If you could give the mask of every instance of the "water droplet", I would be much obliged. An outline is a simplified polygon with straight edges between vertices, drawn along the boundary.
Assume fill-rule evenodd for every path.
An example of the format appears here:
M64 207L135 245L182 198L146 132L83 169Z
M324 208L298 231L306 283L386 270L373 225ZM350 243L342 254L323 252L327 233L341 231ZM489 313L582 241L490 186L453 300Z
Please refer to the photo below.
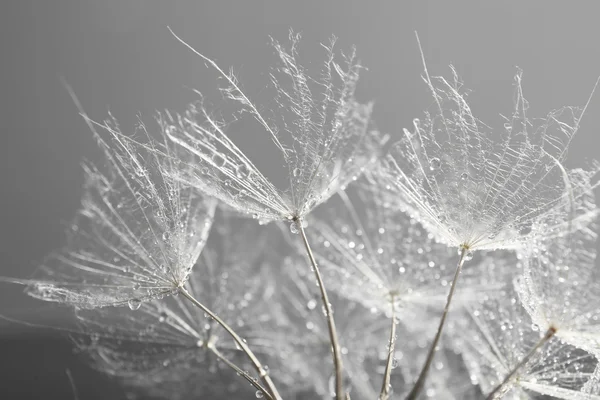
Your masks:
M430 170L433 171L438 170L441 166L441 162L439 158L432 158L430 161Z
M465 173L461 174L461 177L460 177L462 181L464 181L468 180L469 176L467 173Z
M141 303L143 303L138 299L131 299L128 301L128 305L131 310L137 310L141 307Z
M293 234L298 234L300 231L300 229L296 221L293 221L290 225L290 232Z
M168 241L170 238L170 232L166 231L164 232L163 232L162 236L163 240Z
M310 310L314 310L316 308L317 302L315 299L310 299L307 303L307 308Z
M242 179L246 177L248 173L248 168L243 164L237 166L235 171L236 175L237 178Z
M296 169L293 169L292 173L294 177L296 177L300 175L301 171L299 168L294 168Z
M472 260L472 259L474 255L475 254L471 251L467 251L464 256L464 261L468 261Z
M163 323L164 322L165 322L168 316L166 312L165 313L164 311L160 313L159 318L159 322Z
M255 397L258 398L264 398L264 395L262 391L261 390L257 390L255 394Z
M221 155L222 154L217 153L213 154L212 159L213 163L219 168L224 166L226 162L226 159Z

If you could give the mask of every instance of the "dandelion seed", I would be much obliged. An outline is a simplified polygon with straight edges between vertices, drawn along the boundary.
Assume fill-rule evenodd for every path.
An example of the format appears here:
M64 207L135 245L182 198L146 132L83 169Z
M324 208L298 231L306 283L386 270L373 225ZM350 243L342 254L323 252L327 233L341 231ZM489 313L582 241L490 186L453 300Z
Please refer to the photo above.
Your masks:
M78 228L69 235L67 245L61 250L49 256L35 274L27 291L29 295L43 300L70 304L82 308L128 305L134 310L141 302L172 294L185 283L203 247L210 229L216 202L203 197L194 190L182 187L181 183L170 178L174 170L182 169L171 163L159 163L153 151L123 135L114 119L110 119L101 124L92 121L82 112L107 160L105 173L90 165L84 165L85 185L81 206L73 224ZM101 129L108 134L108 140L103 139L96 130ZM146 127L140 123L141 132L149 138ZM163 147L164 152L175 151L167 147Z
M159 300L135 303L135 311L127 312L121 309L79 310L78 317L86 332L93 332L99 339L91 346L79 345L100 370L120 378L130 385L141 388L153 394L157 391L172 391L168 398L179 399L194 397L218 396L220 390L224 392L223 382L239 382L229 388L234 398L257 390L238 378L236 380L225 362L216 362L223 357L245 369L247 363L236 353L236 344L215 320L205 318L204 312L182 296L172 296ZM261 235L258 245L249 243L246 239L249 231L255 228L248 220L217 216L217 222L198 261L186 285L186 290L222 318L229 321L244 320L238 331L259 354L270 358L273 345L268 343L278 337L269 333L275 325L278 313L270 313L273 291L268 286L273 284L265 273L261 252L267 236ZM241 303L246 303L241 313ZM232 309L227 304L235 304Z
M404 131L405 135L393 148L385 160L381 171L383 186L388 188L391 195L390 204L410 210L437 239L454 247L467 246L471 251L485 249L514 248L520 246L528 236L545 233L538 230L532 231L523 228L541 221L552 224L557 214L568 214L575 207L572 192L579 190L575 185L582 182L570 182L570 175L562 165L570 142L578 129L581 118L585 110L569 107L550 112L544 119L530 119L527 115L527 102L523 97L521 83L522 71L518 71L515 77L516 102L507 123L511 129L503 133L493 130L473 116L459 78L452 68L453 78L450 82L442 77L429 77L426 70L425 80L435 100L435 109L425 114L424 120L414 120L414 132Z
M473 115L461 89L462 83L452 67L453 79L451 83L442 77L430 77L421 51L425 73L425 80L435 100L435 109L422 120L413 120L414 132L404 131L405 135L392 149L382 165L380 180L390 195L385 201L416 216L425 227L436 239L460 250L459 260L438 330L422 373L407 400L415 400L421 391L439 341L463 263L470 258L472 251L518 248L530 236L544 234L523 229L523 224L528 225L543 221L552 226L557 215L572 215L572 210L580 206L572 194L577 190L569 179L569 174L563 166L568 146L579 127L579 123L587 105L580 111L569 106L550 113L540 121L529 119L526 114L527 103L522 94L520 69L515 78L517 97L506 134L499 138L493 137L493 132ZM440 159L442 174L427 167L433 158Z
M536 325L544 329L551 326L557 329L556 335L566 342L599 356L600 349L600 271L597 266L596 247L598 223L594 223L575 232L563 231L562 234L555 233L557 237L532 240L527 248L522 250L523 258L523 273L517 287L520 299ZM596 209L593 215L597 215Z
M220 89L228 102L237 109L232 116L234 120L246 117L249 125L256 125L269 136L283 157L289 172L289 188L283 191L275 187L225 134L224 127L227 123L211 115L202 104L194 105L183 115L169 118L170 114L163 117L163 133L194 159L194 166L189 170L173 171L175 178L215 196L236 210L250 214L265 222L290 219L300 219L340 189L344 187L366 167L374 162L384 138L369 127L371 104L360 104L353 98L360 67L353 52L340 63L334 53L335 38L323 46L326 52L325 63L319 75L311 75L297 62L299 35L290 32L291 45L288 49L273 39L272 44L279 62L271 71L271 88L275 102L271 111L262 111L242 92L235 76L224 72L216 63L186 45L222 76L227 85ZM237 195L244 190L244 196Z
M323 47L326 52L326 60L319 75L311 74L297 62L298 55L297 46L300 36L290 31L291 46L287 50L278 41L271 41L279 62L271 71L272 111L259 113L257 106L242 92L235 76L224 72L215 62L199 53L180 39L188 47L221 75L227 86L220 89L227 102L238 109L231 118L238 119L251 116L249 123L266 132L283 158L288 171L289 186L287 190L281 190L265 177L227 136L223 130L227 123L212 116L202 105L193 107L183 116L165 123L165 135L196 159L196 170L208 169L210 173L201 175L194 171L186 171L173 177L219 199L238 211L257 216L262 223L290 220L301 223L309 212L354 180L370 165L374 164L385 138L371 128L369 122L372 104L361 104L353 97L361 66L356 62L354 51L339 64L333 50L335 39ZM342 400L341 365L334 321L329 310L326 315L329 322L334 357L336 361L336 398ZM251 176L239 180L232 169L239 165L245 165ZM291 231L297 230L301 233L310 257L310 249L301 227L290 226ZM324 285L319 282L324 303L328 302ZM316 278L321 281L318 267L313 265ZM242 199L239 193L242 189L246 194ZM219 156L219 162L214 161L215 154Z
M350 190L329 201L311 223L313 230L309 235L315 245L315 255L327 282L329 289L350 300L358 302L367 308L374 308L382 312L389 311L392 297L402 318L402 312L418 314L425 312L428 308L439 309L444 306L447 294L441 282L451 280L454 272L453 267L456 261L453 250L428 238L425 230L419 223L411 224L409 216L377 204L377 189L369 186L363 182L359 182L360 189ZM485 263L477 263L463 272L464 290L458 293L459 303L477 297L477 291L488 292L503 286L495 282L491 272L499 273L501 261L495 262L486 259ZM376 234L381 230L385 231L384 235ZM431 262L439 267L430 268Z
M471 307L468 314L454 319L456 332L452 337L455 344L464 357L467 366L485 393L489 393L501 383L513 368L517 367L540 339L542 333L531 330L531 320L521 305L506 301L516 294L510 286L502 296L493 296ZM590 355L569 345L554 337L544 344L530 359L527 363L519 368L514 376L495 398L533 399L540 395L546 395L564 399L593 399L600 398L600 394L594 396L580 391L593 372L596 362ZM475 317L474 310L479 311Z

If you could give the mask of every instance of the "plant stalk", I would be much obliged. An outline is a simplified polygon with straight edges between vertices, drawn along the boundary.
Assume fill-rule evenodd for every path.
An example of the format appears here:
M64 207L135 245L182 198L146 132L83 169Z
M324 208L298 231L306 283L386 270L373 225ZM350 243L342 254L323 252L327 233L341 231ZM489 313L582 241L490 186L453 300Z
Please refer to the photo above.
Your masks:
M302 226L302 222L299 218L294 221L298 226L303 240L304 245L309 257L317 281L326 315L331 345L332 345L332 349L335 373L336 400L344 400L343 387L343 368L340 347L339 343L331 306L322 278L321 274L305 233L304 227Z
M417 381L411 391L406 398L406 400L416 400L423 389L431 365L442 333L445 322L455 290L456 284L464 263L465 256L469 250L467 247L463 246L447 299L445 307L434 339L428 353L427 358L418 378Z
M281 396L277 390L274 383L260 362L243 339L226 323L209 309L197 300L183 287L181 287L180 292L195 305L201 309L218 323L221 327L227 331L237 344L248 357L254 366L260 377L268 388L272 396L273 400L282 400Z
M387 400L390 398L391 390L391 374L393 367L394 355L395 351L396 335L396 330L397 322L395 312L395 300L393 294L391 297L391 304L392 314L391 318L392 322L390 333L389 345L389 349L385 371L381 391L379 396L379 400Z
M544 335L529 352L523 358L509 373L502 382L502 383L495 388L486 398L486 400L495 400L500 398L506 388L508 384L513 378L521 369L524 366L530 361L532 357L536 355L539 350L553 337L556 332L556 328L551 326Z
M244 378L253 386L258 390L264 394L265 398L269 400L273 400L273 398L269 391L258 383L258 381L225 357L214 345L209 345L208 348L222 361L231 368L236 371L236 373Z

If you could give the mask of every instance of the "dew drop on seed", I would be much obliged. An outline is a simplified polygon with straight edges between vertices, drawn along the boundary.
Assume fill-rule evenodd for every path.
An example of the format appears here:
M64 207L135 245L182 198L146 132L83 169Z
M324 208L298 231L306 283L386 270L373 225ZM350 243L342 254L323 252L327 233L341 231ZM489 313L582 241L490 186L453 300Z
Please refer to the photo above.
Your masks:
M300 232L298 224L294 221L290 224L290 232L293 234L298 234Z
M464 256L464 261L468 261L472 260L473 256L474 255L472 251L467 251Z
M161 312L159 316L159 322L161 322L161 323L165 322L168 316L166 312Z
M213 163L218 167L222 167L225 165L226 161L226 160L221 154L217 153L215 153L214 155L213 153L212 159Z
M440 168L441 164L441 162L439 158L432 158L430 161L430 170L433 171L437 170Z
M237 166L235 171L236 175L237 178L241 179L246 177L248 173L248 171L247 167L243 164L242 164L238 166Z
M165 128L165 133L168 135L172 135L174 134L176 130L175 126L171 125L167 125Z
M128 305L131 310L138 310L141 306L141 301L137 299L131 299L128 301Z

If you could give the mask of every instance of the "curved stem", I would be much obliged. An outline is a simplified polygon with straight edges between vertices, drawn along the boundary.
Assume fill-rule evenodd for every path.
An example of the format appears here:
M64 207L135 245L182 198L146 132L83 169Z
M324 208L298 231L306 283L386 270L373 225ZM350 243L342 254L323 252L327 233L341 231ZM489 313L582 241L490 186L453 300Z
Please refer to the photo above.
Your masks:
M544 335L529 352L523 358L509 373L502 382L502 383L495 388L486 398L486 400L495 400L500 398L506 388L508 384L515 375L520 371L523 366L527 364L536 353L553 337L556 332L556 328L551 326Z
M325 312L327 318L330 340L332 347L333 358L335 370L336 400L344 400L343 389L343 368L339 343L331 305L322 279L321 274L308 241L304 229L302 225L302 221L298 218L295 222L298 226L315 275L318 283Z
M393 367L394 354L395 350L396 336L396 328L397 324L395 312L395 300L393 294L391 297L391 301L392 317L391 315L392 324L390 332L389 346L389 350L388 355L381 391L379 396L379 400L388 400L391 392L390 390L391 386L390 379L391 381L391 374Z
M467 247L463 246L451 286L443 313L434 339L428 353L427 358L418 378L413 388L405 400L416 400L423 388L438 345L449 309L454 293L458 278L465 260L465 256L469 250Z
M226 323L209 309L197 300L183 287L181 287L180 292L195 305L201 309L218 323L222 327L227 331L237 344L248 357L253 364L260 377L268 388L271 393L274 400L282 400L281 396L277 390L274 383L260 362L243 339Z
M236 371L236 373L244 378L253 386L258 390L261 391L268 400L273 400L272 396L267 389L261 386L256 379L255 379L228 359L213 345L209 345L208 348L222 361L231 368Z

